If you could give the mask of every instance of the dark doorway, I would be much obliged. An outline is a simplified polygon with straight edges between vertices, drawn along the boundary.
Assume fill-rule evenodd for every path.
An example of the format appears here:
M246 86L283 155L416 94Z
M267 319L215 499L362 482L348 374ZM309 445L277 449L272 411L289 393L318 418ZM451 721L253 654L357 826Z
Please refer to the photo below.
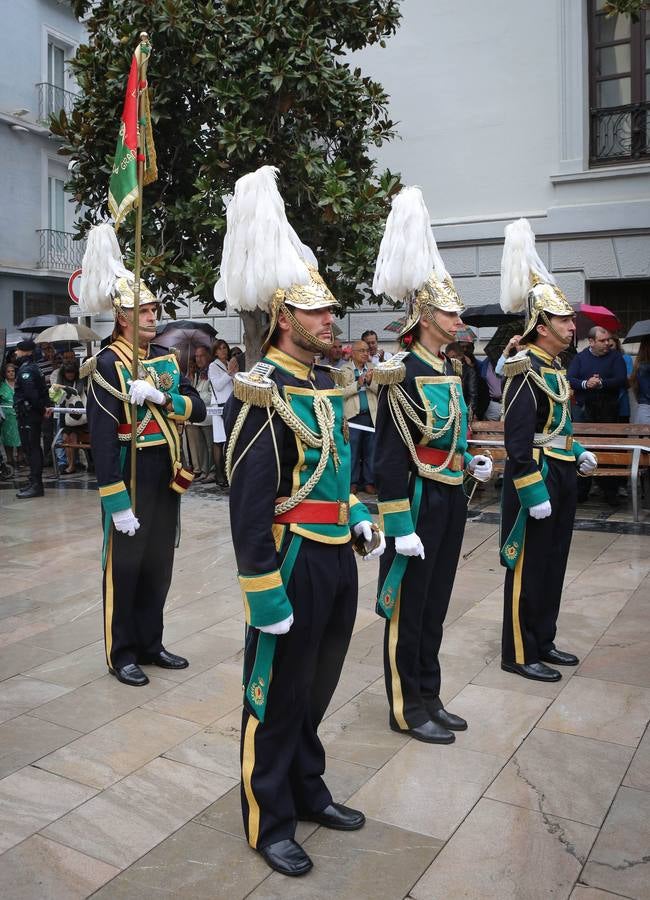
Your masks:
M630 328L636 321L650 318L650 279L629 280L620 279L615 281L593 281L588 283L588 289L589 303L606 307L616 314L623 326L622 335L625 335Z

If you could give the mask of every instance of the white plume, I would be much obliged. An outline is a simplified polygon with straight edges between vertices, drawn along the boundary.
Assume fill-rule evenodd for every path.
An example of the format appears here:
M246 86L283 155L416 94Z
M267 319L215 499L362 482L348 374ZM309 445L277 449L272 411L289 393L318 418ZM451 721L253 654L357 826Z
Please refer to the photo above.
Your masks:
M79 307L82 312L89 315L112 311L113 307L113 294L116 281L121 277L134 277L124 266L123 259L113 226L107 223L92 227L88 235L86 250L83 257Z
M221 284L219 289L225 296L230 306L238 310L252 310L256 308L269 312L272 297L278 288L288 288L294 284L305 284L309 282L307 264L316 265L316 260L311 250L302 244L287 219L284 204L276 183L278 169L271 166L263 166L254 172L246 174L236 182L234 194L226 210L227 226L221 262Z
M532 275L536 274L545 283L556 284L556 280L548 271L536 250L534 233L527 219L521 218L505 227L505 241L501 264L500 303L504 312L518 313L524 310L527 296L532 286Z
M431 226L431 220L420 189L416 187L404 187L393 200L391 211L387 219L384 234L380 246L373 283L374 295L386 294L396 301L402 301L412 292L420 289L433 271L441 281L449 276L437 247Z

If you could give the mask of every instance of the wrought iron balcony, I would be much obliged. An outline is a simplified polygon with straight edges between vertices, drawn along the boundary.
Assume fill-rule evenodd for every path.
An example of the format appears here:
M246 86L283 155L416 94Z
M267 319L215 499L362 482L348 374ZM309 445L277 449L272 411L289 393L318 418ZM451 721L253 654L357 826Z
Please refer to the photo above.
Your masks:
M590 161L592 165L601 165L615 163L640 161L650 159L650 102L630 105L593 110L590 114Z
M43 124L47 125L51 115L58 116L63 109L67 115L71 114L77 94L73 93L51 83L39 83L36 85L39 95L39 121Z
M76 269L80 268L86 241L74 240L74 234L51 229L37 229L40 241L40 258L38 266L40 268L63 271L70 275Z

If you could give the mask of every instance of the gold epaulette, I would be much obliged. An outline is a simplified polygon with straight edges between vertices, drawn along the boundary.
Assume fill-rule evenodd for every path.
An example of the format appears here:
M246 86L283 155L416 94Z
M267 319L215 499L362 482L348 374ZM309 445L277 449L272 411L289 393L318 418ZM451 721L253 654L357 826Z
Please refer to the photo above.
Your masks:
M331 366L320 363L314 367L317 369L325 372L332 380L337 387L341 387L345 386L347 382L346 373L344 370Z
M455 375L461 377L462 375L462 360L455 358L451 358L450 361Z
M274 383L270 376L275 367L267 363L258 362L250 371L236 374L233 381L233 392L236 398L243 403L255 406L268 408L272 406L272 400Z
M403 381L406 375L406 369L404 361L408 355L408 351L401 351L393 356L391 359L380 363L373 368L373 381L379 385L388 385L400 383Z
M81 378L86 378L93 375L96 370L97 366L97 360L96 356L91 356L80 366L79 374Z
M532 368L530 357L527 351L524 350L518 353L506 361L504 367L503 372L504 376L508 379L531 370Z

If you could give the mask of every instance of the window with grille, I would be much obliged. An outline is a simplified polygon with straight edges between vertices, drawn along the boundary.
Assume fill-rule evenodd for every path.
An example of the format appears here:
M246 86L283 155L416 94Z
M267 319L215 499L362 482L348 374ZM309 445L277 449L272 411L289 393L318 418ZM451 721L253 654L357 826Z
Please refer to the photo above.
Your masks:
M595 166L650 160L650 11L641 11L637 22L632 22L630 17L622 14L608 15L605 10L608 0L589 0L590 96L590 165Z

